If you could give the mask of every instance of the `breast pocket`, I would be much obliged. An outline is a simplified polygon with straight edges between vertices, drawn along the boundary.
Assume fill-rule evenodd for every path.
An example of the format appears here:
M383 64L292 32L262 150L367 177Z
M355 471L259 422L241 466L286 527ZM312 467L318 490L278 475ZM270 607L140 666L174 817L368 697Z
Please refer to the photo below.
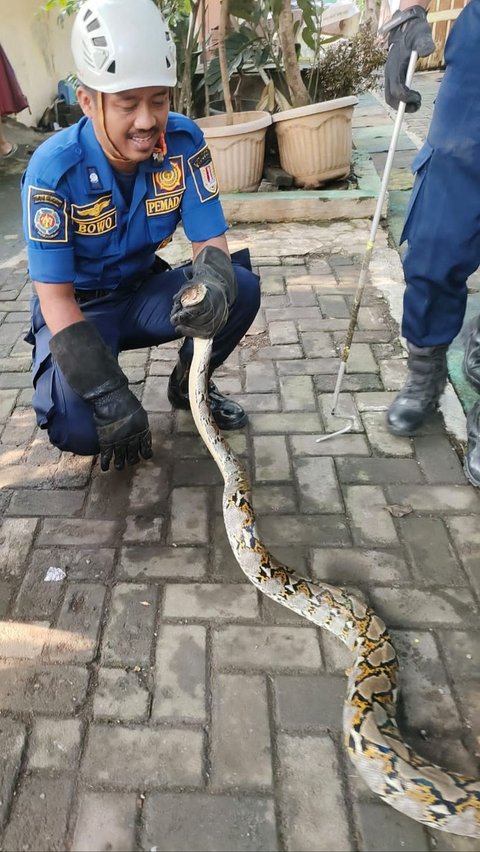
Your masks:
M166 194L155 198L146 198L145 205L148 231L153 244L158 245L169 238L175 230L180 218L180 207L183 194L171 195Z
M411 233L416 211L418 210L422 187L427 173L429 164L434 151L431 145L426 141L415 157L412 163L412 171L415 175L415 181L410 196L407 208L403 230L400 239L400 244L408 239L409 233Z
M94 257L100 260L104 257L117 254L119 250L119 238L118 233L117 210L113 203L111 195L105 195L92 204L86 205L71 204L71 222L74 235L76 253L82 257L90 258Z

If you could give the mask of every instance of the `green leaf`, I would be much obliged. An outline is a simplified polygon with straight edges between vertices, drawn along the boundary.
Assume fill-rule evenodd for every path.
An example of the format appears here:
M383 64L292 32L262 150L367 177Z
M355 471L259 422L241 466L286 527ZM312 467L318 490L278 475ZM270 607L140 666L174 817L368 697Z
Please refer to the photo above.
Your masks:
M253 21L255 14L255 4L250 1L252 0L229 0L229 13L235 17L241 18L247 21Z

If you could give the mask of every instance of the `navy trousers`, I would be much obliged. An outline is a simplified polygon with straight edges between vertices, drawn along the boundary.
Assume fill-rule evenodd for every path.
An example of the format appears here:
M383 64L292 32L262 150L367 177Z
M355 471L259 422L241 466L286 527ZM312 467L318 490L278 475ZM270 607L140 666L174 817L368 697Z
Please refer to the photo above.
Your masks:
M116 356L122 351L162 344L181 337L170 323L170 314L173 298L185 281L185 274L191 267L180 268L151 274L137 284L82 303L81 308L86 319L95 325ZM45 323L37 296L32 296L32 329L26 340L34 344L32 369L34 390L32 402L39 427L47 429L51 443L61 449L80 455L96 455L99 449L91 407L71 389L50 353L49 344L51 335ZM238 295L225 326L213 341L211 364L213 370L226 360L250 326L259 309L260 299L259 277L251 271L248 252L244 251L232 255L238 284ZM192 358L193 340L186 338L180 350L181 358L188 363Z
M412 164L416 177L409 204L402 239L408 239L408 248L403 262L406 285L402 332L408 341L420 347L449 344L461 329L466 307L467 292L466 281L480 264L480 0L470 0L453 27L445 51L446 71L439 90L426 142Z

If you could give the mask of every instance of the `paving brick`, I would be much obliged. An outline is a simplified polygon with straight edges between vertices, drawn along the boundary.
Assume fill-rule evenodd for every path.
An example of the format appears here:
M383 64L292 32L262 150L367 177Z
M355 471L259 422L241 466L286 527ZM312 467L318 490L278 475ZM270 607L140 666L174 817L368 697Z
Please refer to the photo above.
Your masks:
M377 486L369 485L358 486L354 485L345 488L345 501L351 520L353 538L356 545L370 546L397 545L398 541L396 530L390 514L386 509L387 503L381 488Z
M208 540L208 504L207 493L204 488L176 488L172 490L171 499L171 541L177 545L207 544Z
M80 516L85 498L83 491L61 491L47 490L37 491L30 489L14 491L7 511L7 515L42 516L64 516L71 517Z
M380 802L358 802L355 808L358 818L361 836L360 852L396 852L400 849L410 852L426 852L430 849L426 831L422 826L406 816Z
M143 849L155 849L159 852L188 849L194 852L207 849L225 852L255 852L260 849L266 852L276 852L279 848L275 823L274 801L270 798L247 795L214 795L187 793L154 793L146 797L144 813Z
M133 583L118 583L113 590L108 620L103 634L101 655L103 663L126 666L133 665L145 666L149 664L151 647L156 613L156 587Z
M41 665L37 661L29 662L25 661L20 664L16 660L0 661L0 710L14 713L73 714L84 700L87 688L88 672L84 669L71 666L53 666Z
M121 793L93 792L85 791L80 795L79 811L71 848L73 852L102 852L108 850L112 852L131 852L135 847L136 798L135 793Z
M156 656L155 696L152 711L152 717L157 720L164 719L185 719L190 721L205 722L206 712L206 628L200 625L163 625L159 631Z
M327 737L280 735L278 739L278 754L280 766L279 801L286 845L290 849L313 849L319 852L326 850L350 850L354 848L350 842L348 819L344 804L340 770L333 742Z
M49 777L44 775L33 775L25 778L15 799L11 817L5 832L3 840L4 848L16 852L29 852L29 850L47 850L51 852L63 852L66 847L65 839L73 784L72 779L66 776Z
M5 446L10 446L14 447L28 444L37 428L33 412L28 410L17 409L11 415L2 434L1 443Z
M358 459L349 457L337 460L337 468L340 481L346 483L369 484L373 485L378 484L423 482L422 472L416 460L407 458L398 459L388 458L362 458Z
M464 485L465 481L465 476L456 451L445 436L439 435L427 436L414 438L415 453L420 466L424 473L428 482L435 483L450 483Z
M478 664L480 657L480 636L478 632L473 631L436 631L445 654L449 671L451 676L454 680L465 678L479 680L480 676L480 672Z
M201 458L195 459L190 458L175 460L172 476L172 484L174 487L185 486L214 485L223 482L221 474L213 459L209 458Z
M34 538L37 527L37 519L33 518L3 519L0 529L0 574L1 578L18 577L23 572L26 559Z
M316 401L312 377L308 376L285 376L280 379L282 406L285 411L299 411L304 412L316 410Z
M217 666L247 670L259 670L272 669L277 670L293 668L298 669L307 669L317 671L321 666L320 650L315 629L311 627L305 628L272 626L260 627L228 625L213 632L213 652Z
M43 658L49 662L88 662L96 655L100 624L102 619L105 594L105 587L97 584L77 583L79 584L69 584L63 604L54 629L50 632L52 637L47 639L42 654Z
M387 495L392 502L399 504L405 503L411 506L415 511L422 512L478 512L480 508L480 503L478 495L475 489L468 485L450 485L446 486L430 485L417 486L401 485L403 486L390 485L387 489Z
M136 543L145 542L161 542L163 525L164 521L163 517L147 518L140 514L135 516L127 516L126 521L126 528L123 536L124 542L132 541Z
M350 394L343 393L339 395L338 400L335 406L335 413L333 413L333 407L334 395L322 393L320 397L319 401L325 432L334 432L347 426L346 419L351 417L350 431L359 432L363 432L363 425L354 401L354 397Z
M201 731L184 728L167 728L151 729L144 727L110 727L95 723L90 728L88 739L82 763L82 774L87 783L146 789L147 786L200 786L202 782L203 736Z
M212 781L213 789L221 789L227 787L239 787L244 788L270 786L272 782L271 742L268 715L267 693L265 678L258 675L253 676L226 674L220 674L214 679L212 697L212 729L211 733L212 753Z
M356 583L394 584L410 582L410 574L405 560L402 555L382 550L351 548L318 548L313 550L312 559L312 572L314 577L329 583L341 585Z
M24 725L20 722L4 716L0 721L0 828L2 827L7 813L14 789L15 781L19 768L22 754L24 747L26 734Z
M67 546L72 545L77 546L94 545L107 546L116 544L117 528L117 522L113 521L74 519L68 520L52 518L46 518L38 537L37 544L50 546L55 545Z
M300 419L297 413L283 413L277 414L256 414L250 417L250 423L254 434L285 433L296 433L322 431L321 421L318 414L314 413L304 413ZM309 434L308 438L312 438Z
M290 480L290 463L287 448L285 436L256 436L254 440L255 472L255 477L256 481L265 481Z
M262 516L259 520L260 538L268 547L279 545L284 546L289 545L293 541L301 545L308 545L337 546L351 544L350 534L345 522L341 516L329 515L312 515L307 517L286 515L273 516L269 515Z
M402 716L407 726L418 731L425 731L425 740L438 734L447 735L460 729L460 719L447 680L446 672L442 662L433 636L424 630L408 631L392 631L392 638L401 663Z
M421 582L445 585L460 586L468 584L467 578L458 561L449 540L445 526L441 519L407 516L399 520L400 531L410 555L417 579Z
M148 711L150 696L142 672L130 671L101 667L98 673L98 681L93 700L93 710L95 718L114 718L115 720L132 721L145 718Z
M79 719L51 719L37 718L35 720L28 751L28 765L30 769L45 769L68 770L75 769L79 756L81 732Z
M465 627L472 627L478 623L478 611L472 595L465 589L453 589L446 587L435 591L431 590L425 591L399 588L393 589L384 588L378 592L372 588L369 593L372 599L374 607L389 626L416 627L421 628L427 626L449 626L454 628Z
M48 634L48 624L39 624L25 623L13 621L0 622L0 658L7 658L31 660L38 658L42 652L42 648Z
M298 343L298 333L295 323L291 320L284 320L282 321L272 322L269 326L269 332L270 340L273 345L283 344Z
M258 615L258 605L257 594L252 585L241 586L237 585L205 583L203 584L170 584L166 586L163 613L164 618L211 619L229 619L233 620L246 619L255 619Z
M253 362L245 366L245 388L248 393L258 393L275 392L277 388L277 381L274 366L274 364Z
M446 518L446 524L451 533L458 553L462 563L468 573L477 594L480 594L480 532L477 516L461 516L459 517L450 517Z
M366 440L364 436L351 434L346 434L317 443L317 438L324 434L323 429L319 428L317 434L310 435L292 435L291 439L291 443L293 454L300 456L304 455L317 456L351 456L370 455L370 451Z
M374 451L384 455L389 455L399 457L408 457L413 455L413 447L411 439L407 437L400 437L392 434L388 431L385 419L385 412L366 411L362 413L362 419L369 443Z
M160 547L156 544L151 545L144 543L125 547L121 550L119 569L121 578L133 578L141 580L147 579L164 578L182 579L188 577L198 579L205 575L207 568L207 552L205 548L197 547Z
M298 675L276 675L274 682L278 723L281 729L293 732L326 730L342 731L342 709L346 694L346 679L337 676L321 674L314 678Z
M298 485L300 509L303 513L318 512L324 512L339 513L343 511L343 501L338 486L333 460L329 458L296 458L294 468L295 474Z
M334 359L337 353L334 345L332 336L329 332L323 331L316 331L314 332L301 332L300 336L302 345L305 352L306 357L312 359Z

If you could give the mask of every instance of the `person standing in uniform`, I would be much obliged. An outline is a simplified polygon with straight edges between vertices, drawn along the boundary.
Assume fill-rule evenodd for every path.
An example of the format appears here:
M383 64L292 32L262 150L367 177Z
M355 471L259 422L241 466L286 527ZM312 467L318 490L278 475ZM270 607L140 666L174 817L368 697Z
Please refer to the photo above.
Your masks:
M445 49L446 70L438 93L426 142L414 160L412 167L416 175L402 236L409 244L403 263L406 284L402 329L409 351L407 380L386 414L389 431L398 435L413 435L436 408L447 381L447 348L462 328L467 302L467 280L480 263L480 0L470 0L455 22ZM430 27L426 19L427 0L413 4L403 0L399 10L392 16L388 55L385 70L385 99L396 110L400 100L406 101L406 111L413 112L420 107L420 93L405 88L405 77L411 51L416 50L420 56L430 55L434 48ZM480 487L480 401L474 405L467 417L468 446L464 466L466 476L474 486ZM464 372L476 390L480 392L480 316L469 330L464 359Z
M211 156L201 130L189 117L169 112L170 90L176 83L175 48L163 17L152 0L85 0L77 14L72 31L72 49L79 81L78 98L85 117L46 141L36 150L22 179L22 198L30 274L33 282L32 325L28 339L33 345L33 402L39 426L48 430L50 441L58 448L82 455L100 454L101 470L108 470L111 460L117 470L153 455L147 414L130 388L116 358L122 350L152 346L185 337L168 386L168 398L175 408L189 409L188 376L193 350L192 336L213 337L211 371L223 363L249 328L260 306L259 278L250 269L248 250L230 258L225 233L227 229ZM238 429L248 418L240 404L222 395L210 379L209 400L212 413L220 429ZM156 255L156 250L168 242L180 221L192 245L192 264L173 270ZM205 299L195 307L182 306L182 292L197 282L206 287Z

